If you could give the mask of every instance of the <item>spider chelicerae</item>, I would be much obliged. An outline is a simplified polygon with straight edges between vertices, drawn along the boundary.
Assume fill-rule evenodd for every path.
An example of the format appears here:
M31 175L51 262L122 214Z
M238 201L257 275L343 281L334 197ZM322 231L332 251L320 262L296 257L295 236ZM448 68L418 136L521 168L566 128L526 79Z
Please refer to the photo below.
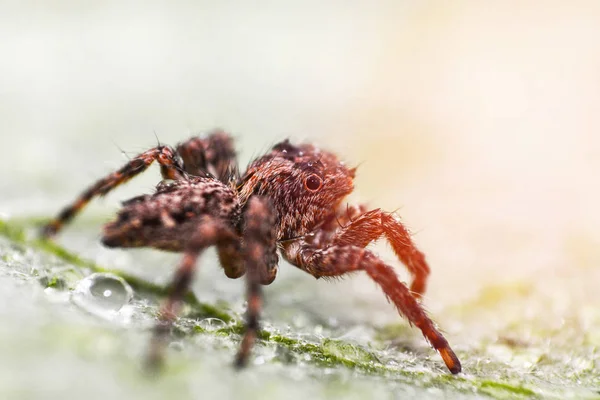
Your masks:
M174 148L161 145L139 154L118 170L93 184L43 228L43 237L53 236L95 197L102 196L146 170L155 161L159 163L162 179L153 195L142 195L125 201L115 220L105 225L102 240L107 247L148 247L184 253L173 279L168 297L162 306L149 349L148 366L159 366L162 362L165 345L185 293L189 290L199 256L207 247L216 246L219 260L226 276L237 279L246 274L247 290L247 306L245 331L235 363L239 367L245 365L259 329L259 317L262 306L262 286L274 282L278 266L278 250L288 262L315 277L338 277L354 271L364 271L379 285L387 297L410 323L420 329L429 343L438 351L450 372L454 374L461 372L460 361L424 310L419 301L426 288L426 282L430 270L423 254L415 246L406 228L391 214L378 209L368 210L364 205L350 206L343 203L344 198L352 192L355 168L349 168L332 153L308 144L294 145L287 140L275 145L270 152L252 162L244 173L239 174L232 138L223 131L215 131L206 137L193 137ZM383 236L388 240L397 256L408 269L413 279L410 289L399 280L393 269L365 247Z

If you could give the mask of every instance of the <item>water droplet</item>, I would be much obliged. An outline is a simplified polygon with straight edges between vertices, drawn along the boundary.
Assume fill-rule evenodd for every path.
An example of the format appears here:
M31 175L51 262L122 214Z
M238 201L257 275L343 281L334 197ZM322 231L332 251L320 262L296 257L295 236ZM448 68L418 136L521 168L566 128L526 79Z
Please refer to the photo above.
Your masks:
M220 319L216 318L205 318L198 322L198 326L202 328L204 330L210 332L225 328L227 326L226 322Z
M183 351L184 347L183 343L178 341L173 342L169 343L168 347L176 351Z
M322 336L323 334L323 326L321 325L316 325L313 330L313 333L318 336Z
M309 319L306 315L302 314L297 314L293 316L292 321L293 326L297 329L301 329L309 325L310 323Z
M278 360L284 363L292 363L295 359L295 355L289 347L278 344L275 349L276 349L275 356Z
M133 291L128 283L121 278L113 274L107 273L94 273L80 281L71 295L71 300L74 304L91 313L106 318L111 318L128 303L130 302L133 296Z

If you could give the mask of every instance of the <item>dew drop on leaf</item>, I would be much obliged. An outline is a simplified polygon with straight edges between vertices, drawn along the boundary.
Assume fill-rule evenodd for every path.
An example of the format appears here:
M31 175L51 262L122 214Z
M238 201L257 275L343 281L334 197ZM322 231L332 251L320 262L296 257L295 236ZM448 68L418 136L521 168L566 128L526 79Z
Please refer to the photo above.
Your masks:
M227 326L226 322L222 321L221 319L215 318L205 318L198 322L198 326L202 328L204 330L210 332L225 328Z
M133 296L133 291L128 283L121 278L113 274L107 273L94 273L80 281L71 295L71 301L76 305L90 313L104 317L108 317L117 312L124 306L130 302Z

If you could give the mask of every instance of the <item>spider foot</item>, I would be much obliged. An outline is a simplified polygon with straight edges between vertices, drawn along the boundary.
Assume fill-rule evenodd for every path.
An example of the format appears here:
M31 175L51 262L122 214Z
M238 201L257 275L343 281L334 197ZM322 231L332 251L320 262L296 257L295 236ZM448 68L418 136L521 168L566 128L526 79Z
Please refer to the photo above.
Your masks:
M456 375L462 371L462 367L460 362L454 351L449 347L443 349L439 349L439 353L448 368L452 374Z
M39 235L41 239L43 239L48 240L53 238L57 233L60 228L60 224L57 224L56 221L52 221L43 225L39 230Z
M160 348L154 345L156 344L152 342L152 346L148 353L143 361L142 370L145 375L151 378L155 377L159 375L164 371L166 367L164 349L164 345L161 345Z
M234 361L234 368L237 370L241 370L245 368L247 366L248 362L248 357L240 353L238 353Z
M153 336L150 343L146 357L143 364L143 368L145 373L151 376L159 374L164 369L165 363L165 358L164 356L166 344L166 337L170 329L168 323L163 322L156 326L153 332Z

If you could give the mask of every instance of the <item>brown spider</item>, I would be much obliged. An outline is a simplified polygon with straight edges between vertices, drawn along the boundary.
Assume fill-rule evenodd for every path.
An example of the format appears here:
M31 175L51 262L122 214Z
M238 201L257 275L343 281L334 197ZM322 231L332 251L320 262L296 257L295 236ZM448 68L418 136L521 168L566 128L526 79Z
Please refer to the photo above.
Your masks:
M103 195L147 169L154 161L158 161L164 181L160 182L154 194L138 196L125 202L116 219L104 226L103 244L109 247L148 247L184 253L175 274L169 295L162 308L149 351L149 366L159 366L162 360L166 338L175 319L183 296L190 287L198 256L209 246L216 246L220 263L229 278L238 278L246 273L248 301L245 332L236 361L236 366L244 366L257 336L262 299L261 285L268 285L275 279L278 265L278 249L287 261L317 278L339 276L359 270L365 271L383 290L401 314L420 329L427 340L440 354L449 370L455 375L461 371L460 362L444 337L436 328L418 301L425 290L429 268L422 253L415 247L406 228L391 215L378 209L367 211L366 206L342 206L343 199L352 192L355 169L346 167L334 154L319 149L310 144L294 145L287 140L275 145L269 153L253 161L242 176L238 172L232 139L223 131L217 131L205 138L193 137L174 148L160 145L135 157L120 169L95 183L42 229L45 237L53 236L95 197ZM406 266L414 278L410 289L399 280L393 269L364 247L384 235L398 257Z

